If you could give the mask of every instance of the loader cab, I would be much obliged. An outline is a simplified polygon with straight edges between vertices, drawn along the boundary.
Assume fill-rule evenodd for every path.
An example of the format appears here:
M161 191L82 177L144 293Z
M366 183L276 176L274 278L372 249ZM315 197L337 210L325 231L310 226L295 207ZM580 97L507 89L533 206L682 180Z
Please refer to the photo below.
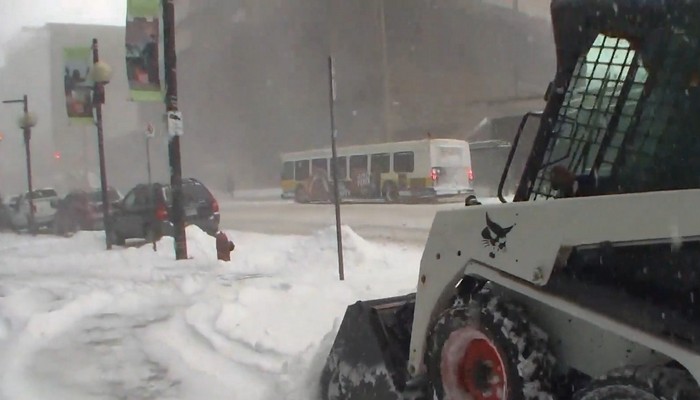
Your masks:
M558 52L558 72L546 95L547 105L541 116L540 126L513 201L545 200L560 197L561 191L552 181L553 170L563 168L582 181L593 183L590 195L612 195L628 193L700 188L700 118L700 59L700 46L696 35L691 35L685 27L664 25L657 21L649 21L646 26L628 27L619 19L606 14L615 10L601 11L599 19L587 18L588 30L582 29L580 22L571 21L571 9L562 10L552 9Z

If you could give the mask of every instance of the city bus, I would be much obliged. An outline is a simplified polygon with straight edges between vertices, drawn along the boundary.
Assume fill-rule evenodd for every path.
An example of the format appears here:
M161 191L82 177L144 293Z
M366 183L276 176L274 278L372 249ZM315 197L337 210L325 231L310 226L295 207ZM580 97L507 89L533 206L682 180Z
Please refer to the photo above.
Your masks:
M465 140L427 138L420 140L337 147L339 195L341 201L358 200L395 203L410 200L464 199L475 194L472 186L473 176L469 144ZM331 148L282 153L281 189L283 198L291 198L300 203L333 201L334 195L330 166L332 161Z

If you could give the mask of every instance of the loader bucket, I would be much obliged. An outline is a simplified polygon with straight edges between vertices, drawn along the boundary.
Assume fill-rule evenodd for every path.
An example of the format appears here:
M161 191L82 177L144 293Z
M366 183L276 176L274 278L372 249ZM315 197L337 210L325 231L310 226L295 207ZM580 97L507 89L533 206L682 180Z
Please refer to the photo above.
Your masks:
M348 307L329 355L321 377L321 396L323 400L396 400L404 398L408 374L407 365L415 299L415 294L403 296L369 301L360 301Z

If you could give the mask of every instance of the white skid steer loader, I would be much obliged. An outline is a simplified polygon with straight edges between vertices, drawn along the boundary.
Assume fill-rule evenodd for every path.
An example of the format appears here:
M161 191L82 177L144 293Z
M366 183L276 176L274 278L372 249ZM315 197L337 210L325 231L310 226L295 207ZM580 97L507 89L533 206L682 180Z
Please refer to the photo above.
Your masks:
M499 205L478 205L437 213L422 258L416 293L401 297L356 303L348 308L320 379L323 399L373 399L532 400L557 399L596 400L700 400L700 212L700 0L552 0L551 11L557 55L557 73L546 94L544 112L525 115L503 174L504 182L526 118L540 117L539 128L513 202Z

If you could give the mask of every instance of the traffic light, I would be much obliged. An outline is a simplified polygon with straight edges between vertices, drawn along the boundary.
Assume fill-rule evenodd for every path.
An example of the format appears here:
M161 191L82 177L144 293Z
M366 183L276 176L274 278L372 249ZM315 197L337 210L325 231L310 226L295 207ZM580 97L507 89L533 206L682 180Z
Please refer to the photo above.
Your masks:
M61 158L61 152L59 151L55 151L53 154L54 159L56 160L60 160Z

